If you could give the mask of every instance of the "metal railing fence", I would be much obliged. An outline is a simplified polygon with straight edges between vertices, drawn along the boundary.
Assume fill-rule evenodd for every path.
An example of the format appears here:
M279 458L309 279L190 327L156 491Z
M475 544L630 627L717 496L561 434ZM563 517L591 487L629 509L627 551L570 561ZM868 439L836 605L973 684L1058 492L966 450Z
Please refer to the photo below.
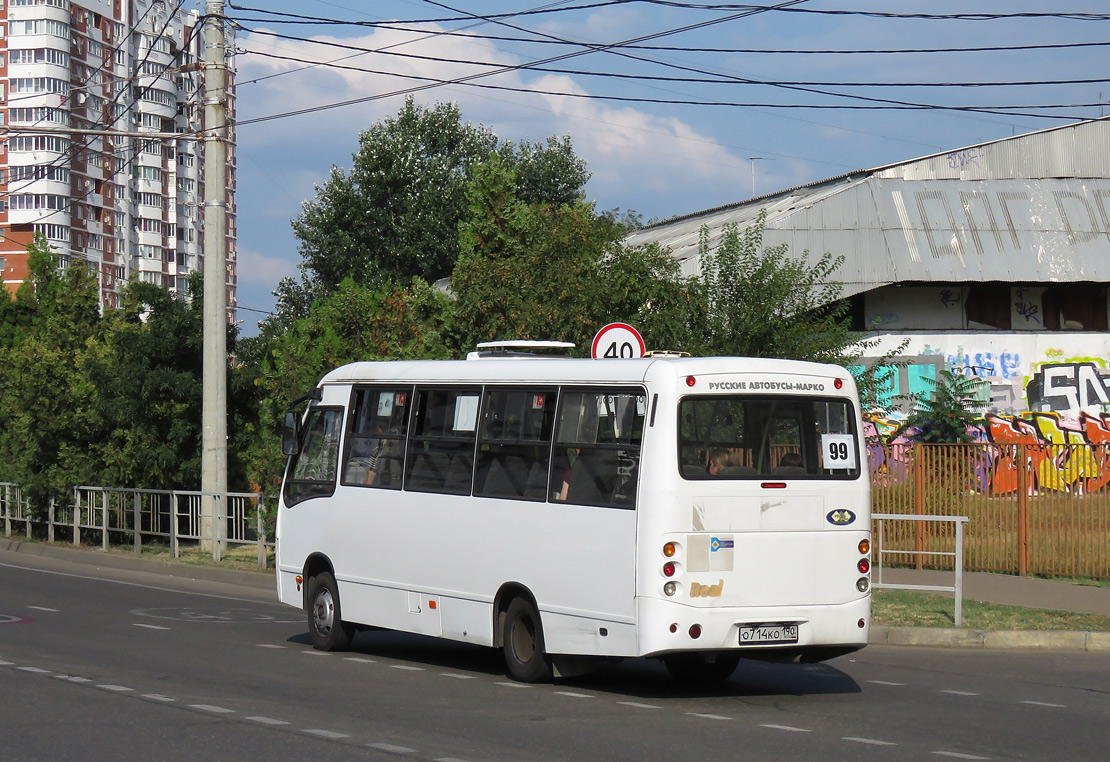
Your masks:
M876 589L897 589L935 592L950 592L954 594L954 622L957 627L962 626L962 614L965 524L969 523L966 516L926 516L899 514L872 514L872 538L874 543L873 554L874 563L872 587ZM950 586L902 583L887 583L883 581L883 568L887 557L893 557L903 561L908 556L918 559L933 557L950 559L954 573L954 583ZM886 530L888 522L903 522L920 526L952 524L950 539L947 531L934 533L932 542L917 547L916 543L905 543L911 536L916 541L916 533L901 531L891 533ZM890 535L898 539L888 541ZM907 544L915 544L907 548Z
M875 513L969 517L964 560L965 570L1043 576L1110 579L1110 446L1103 444L1000 444L990 442L958 445L904 444L869 447L872 482L872 509ZM919 524L899 530L914 532L918 550L934 528ZM917 569L926 566L926 559L918 555L911 561Z
M74 545L80 545L84 539L97 538L102 548L130 544L136 554L141 554L144 540L167 544L174 559L181 556L183 542L210 549L213 560L218 561L229 545L254 545L257 549L257 562L260 569L267 566L268 553L275 543L267 540L264 521L266 505L264 496L258 493L224 492L216 493L188 490L154 490L148 489L81 486L74 488L72 501L68 504L48 503L45 522L47 541L54 542L66 535ZM32 525L37 523L19 485L0 483L0 517L3 521L5 536L11 537L13 525L22 524L27 537L31 537ZM205 529L205 505L209 500L215 503L209 529Z

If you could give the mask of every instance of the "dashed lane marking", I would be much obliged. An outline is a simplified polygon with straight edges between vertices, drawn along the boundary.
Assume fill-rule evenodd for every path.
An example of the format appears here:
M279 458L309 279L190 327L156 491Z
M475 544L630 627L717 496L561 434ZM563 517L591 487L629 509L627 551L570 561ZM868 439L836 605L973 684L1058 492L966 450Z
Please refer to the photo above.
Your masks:
M874 739L859 737L843 737L843 740L871 745L882 746L896 746L897 744L893 742L883 741L878 739Z
M250 716L245 719L252 721L271 726L288 725L288 722L282 720L261 716Z
M730 717L712 714L691 712L687 715L706 719L719 720L723 720L725 721L734 719Z
M142 623L133 623L133 627L134 626L147 629L156 630L167 631L172 628L157 625Z
M343 738L349 738L349 735L323 729L305 729L301 732L312 735L332 740L337 740Z
M275 644L270 644L264 643L262 644L256 644L259 648L275 649L282 650L286 649L286 646Z
M133 692L134 689L129 687L111 684L101 684L96 686L97 688L109 691L122 693L125 692Z
M457 673L441 673L441 677L442 676L455 679L477 679L477 677L473 675L469 675Z
M932 754L936 755L968 760L987 760L992 759L989 757L980 756L963 753L944 751L933 751Z
M31 666L19 666L17 670L31 673L42 674L50 674L52 671L40 668Z
M38 606L28 606L27 608L34 610L52 613L59 613L60 610L53 608Z
M345 657L344 660L358 663L376 663L375 660L367 658L361 657Z
M1025 700L1018 703L1036 706L1054 708L1066 708L1066 705L1055 703L1044 702L1031 700Z
M407 754L414 753L418 750L412 748L385 743L373 743L368 745L369 747L388 752L400 754Z
M619 701L618 704L634 708L649 709L660 709L660 706L637 702L623 701Z
M400 664L392 664L394 665L389 665L391 668L400 670L409 671L424 671L424 668L410 665Z
M234 710L218 706L203 704L189 704L189 708L195 709L216 714L229 714L234 713Z
M496 685L513 688L530 688L534 686L517 682L505 681L495 681Z
M569 691L555 691L556 694L574 698L594 698L594 696L587 694Z
M977 696L981 694L973 692L962 691L956 690L939 690L938 692L951 695L966 696Z
M902 687L906 685L905 683L879 680L869 680L868 683L887 686Z
M813 732L809 729L778 724L761 724L761 727L792 732Z
M92 680L88 678L72 675L65 675L59 674L53 676L56 678L61 679L69 682L82 684L92 682Z
M143 694L143 698L161 702L175 702L178 700L172 697L159 694Z

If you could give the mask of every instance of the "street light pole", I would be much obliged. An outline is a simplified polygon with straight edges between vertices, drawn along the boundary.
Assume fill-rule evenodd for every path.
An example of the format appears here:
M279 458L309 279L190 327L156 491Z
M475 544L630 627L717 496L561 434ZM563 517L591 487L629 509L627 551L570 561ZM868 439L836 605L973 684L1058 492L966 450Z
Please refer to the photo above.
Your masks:
M755 196L755 166L754 162L758 160L763 160L764 157L749 157L751 169L752 198L756 197Z
M203 216L203 346L201 490L204 494L202 498L201 546L218 560L225 531L219 508L226 498L216 496L227 491L227 248L226 213L227 102L224 0L207 0L205 8L203 64L204 123L203 128L205 182Z

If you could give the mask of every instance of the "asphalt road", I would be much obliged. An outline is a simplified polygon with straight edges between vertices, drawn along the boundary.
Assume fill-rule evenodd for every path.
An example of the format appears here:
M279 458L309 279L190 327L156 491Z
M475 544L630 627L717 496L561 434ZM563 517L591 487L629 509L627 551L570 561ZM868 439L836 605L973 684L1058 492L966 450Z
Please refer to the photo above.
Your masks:
M278 605L269 589L95 567L52 558L0 552L0 760L394 760L482 761L755 759L762 760L1105 760L1110 754L1110 653L959 650L876 646L822 665L767 665L745 661L730 680L710 690L681 688L657 662L630 659L586 677L533 687L507 680L498 654L491 650L387 632L360 633L348 654L322 654L311 649L300 611Z

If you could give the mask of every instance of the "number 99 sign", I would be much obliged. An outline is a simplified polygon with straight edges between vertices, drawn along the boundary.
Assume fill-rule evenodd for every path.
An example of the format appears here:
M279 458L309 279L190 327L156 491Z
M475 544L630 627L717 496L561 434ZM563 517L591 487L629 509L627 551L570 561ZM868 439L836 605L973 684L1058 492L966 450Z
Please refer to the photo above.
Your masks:
M623 323L611 323L600 329L593 339L591 355L594 359L633 359L643 357L645 353L645 345L641 336L635 328Z
M821 438L824 461L824 468L836 470L850 470L856 468L856 460L855 441L853 436L849 434L823 434Z

